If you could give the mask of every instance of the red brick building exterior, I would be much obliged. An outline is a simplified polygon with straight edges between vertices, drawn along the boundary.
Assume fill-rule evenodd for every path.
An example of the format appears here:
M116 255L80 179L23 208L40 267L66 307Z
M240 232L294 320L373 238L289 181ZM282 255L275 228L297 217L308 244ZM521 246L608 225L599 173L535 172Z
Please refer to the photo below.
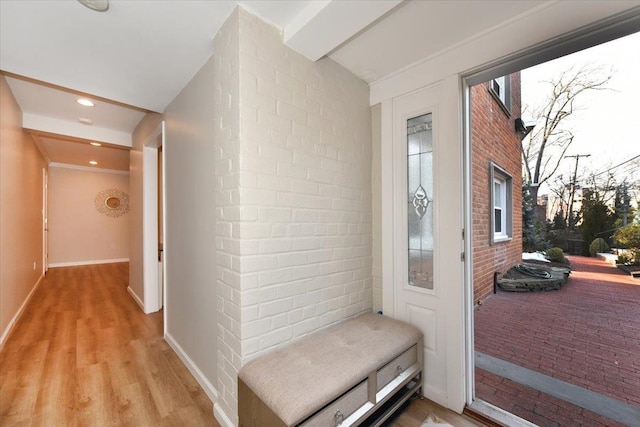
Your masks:
M477 85L471 88L472 201L473 227L473 270L474 304L490 296L493 291L494 272L504 273L511 267L521 261L522 245L522 176L520 135L515 129L515 120L521 117L521 100L520 73L515 73L502 79ZM501 228L491 223L500 223L499 215L494 208L493 191L500 193L495 186L494 172L500 177L506 177L512 192L505 202L511 207L509 235L496 237L494 228Z

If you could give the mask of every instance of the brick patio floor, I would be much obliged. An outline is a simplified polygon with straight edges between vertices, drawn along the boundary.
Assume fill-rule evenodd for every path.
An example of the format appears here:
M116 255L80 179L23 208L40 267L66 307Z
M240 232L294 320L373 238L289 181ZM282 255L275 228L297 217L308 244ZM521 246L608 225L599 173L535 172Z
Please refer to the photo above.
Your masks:
M481 352L632 405L640 406L640 280L631 278L613 266L595 258L569 257L573 271L567 284L558 291L527 293L498 292L475 310L475 349ZM476 393L477 397L542 426L619 426L620 424L566 402L482 370L476 368Z

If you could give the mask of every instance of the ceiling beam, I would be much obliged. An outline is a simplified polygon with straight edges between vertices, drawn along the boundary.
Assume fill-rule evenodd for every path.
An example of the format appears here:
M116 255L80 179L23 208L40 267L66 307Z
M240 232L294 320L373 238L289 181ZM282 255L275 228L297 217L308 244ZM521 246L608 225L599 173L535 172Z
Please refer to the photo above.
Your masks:
M23 129L34 132L69 136L72 139L79 139L111 144L117 146L131 148L132 144L131 134L124 132L111 129L94 126L89 126L78 123L69 122L64 120L27 113L23 113Z
M316 61L326 55L401 3L404 0L383 0L366 2L351 0L325 0L313 2L284 29L284 38L285 44L313 61Z

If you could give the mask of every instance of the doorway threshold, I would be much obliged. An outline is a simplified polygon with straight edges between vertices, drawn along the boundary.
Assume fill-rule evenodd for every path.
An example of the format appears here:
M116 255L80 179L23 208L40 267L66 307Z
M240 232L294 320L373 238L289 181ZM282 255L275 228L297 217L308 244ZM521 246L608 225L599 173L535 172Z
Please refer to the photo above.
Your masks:
M538 427L537 425L532 423L498 407L491 404L480 399L476 399L469 405L465 408L464 413L472 418L476 419L487 425L510 427Z
M590 390L540 373L491 356L480 352L475 352L475 366L479 368L538 391L549 395L626 425L640 427L639 421L640 417L640 407L623 402Z

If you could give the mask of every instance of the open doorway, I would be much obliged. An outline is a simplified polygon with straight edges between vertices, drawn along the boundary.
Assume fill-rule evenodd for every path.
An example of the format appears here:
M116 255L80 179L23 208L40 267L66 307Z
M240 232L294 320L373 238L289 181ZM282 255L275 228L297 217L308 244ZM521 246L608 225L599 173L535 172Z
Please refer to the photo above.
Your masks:
M630 357L640 351L640 340L637 336L638 320L627 315L640 296L639 282L605 262L623 260L634 248L607 255L620 231L638 222L637 211L640 187L640 153L637 148L640 135L634 124L640 115L640 86L637 81L640 63L640 32L539 66L505 74L498 71L469 88L471 202L473 225L472 257L474 345L475 409L509 413L540 425L566 424L570 421L601 425L634 425L640 417L640 371ZM540 251L539 255L522 254Z

